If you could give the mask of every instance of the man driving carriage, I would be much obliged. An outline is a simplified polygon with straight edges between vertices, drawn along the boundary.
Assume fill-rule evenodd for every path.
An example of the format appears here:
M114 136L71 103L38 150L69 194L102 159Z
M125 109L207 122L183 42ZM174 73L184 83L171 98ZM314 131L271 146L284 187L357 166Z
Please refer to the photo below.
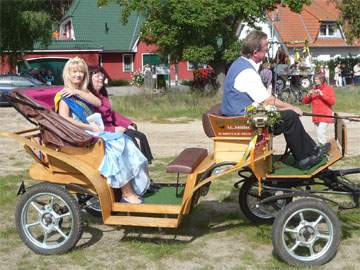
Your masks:
M224 89L224 93L221 108L221 112L227 116L246 115L246 108L255 102L264 105L274 105L280 113L281 119L274 127L272 131L276 135L283 133L287 144L296 161L296 165L302 169L307 169L319 163L325 154L329 151L329 147L318 147L314 141L305 130L299 118L303 113L301 109L290 104L281 101L270 94L264 86L258 73L259 66L266 56L268 49L267 35L263 31L254 30L247 35L243 42L242 51L242 56L237 59L231 66L225 78Z

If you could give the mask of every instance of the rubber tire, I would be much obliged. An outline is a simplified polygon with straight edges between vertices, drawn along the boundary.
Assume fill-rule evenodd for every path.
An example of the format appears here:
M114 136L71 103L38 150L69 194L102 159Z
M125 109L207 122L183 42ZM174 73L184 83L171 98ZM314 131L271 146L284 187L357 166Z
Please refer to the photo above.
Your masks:
M322 201L313 199L306 198L304 199L297 200L287 205L276 217L272 227L272 242L275 254L282 260L290 265L304 267L320 266L328 262L335 257L337 250L341 240L341 225L340 221L334 212ZM301 261L294 258L287 253L283 245L282 236L281 234L283 229L284 224L289 217L295 212L299 210L305 208L314 208L321 211L328 216L334 228L334 236L333 241L330 247L328 252L321 257L313 261Z
M25 244L33 251L38 254L46 255L61 254L65 253L73 248L79 240L83 232L83 220L79 206L77 202L73 196L62 187L58 185L47 183L41 183L31 187L31 188L22 195L17 203L16 208L15 217L16 227L20 237ZM21 225L21 214L23 208L31 197L39 193L44 193L42 192L50 193L54 194L62 198L69 206L73 214L74 226L68 240L62 245L56 248L51 249L47 249L41 248L32 243L30 239L25 234Z
M239 191L239 205L242 212L248 220L254 223L259 224L271 224L273 223L275 218L274 217L268 218L263 218L258 216L253 213L248 205L247 200L247 195L249 191L253 186L253 185L258 183L258 182L256 178L251 178L250 180L246 180L242 185ZM287 200L286 198L286 204L290 203L292 200L292 198L288 198Z

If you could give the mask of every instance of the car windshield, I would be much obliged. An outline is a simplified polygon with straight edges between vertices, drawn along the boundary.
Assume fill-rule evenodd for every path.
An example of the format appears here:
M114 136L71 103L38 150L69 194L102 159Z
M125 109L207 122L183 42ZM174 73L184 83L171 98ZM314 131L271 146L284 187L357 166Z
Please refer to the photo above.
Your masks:
M32 82L35 86L39 86L44 85L44 83L30 76L26 76L27 79Z

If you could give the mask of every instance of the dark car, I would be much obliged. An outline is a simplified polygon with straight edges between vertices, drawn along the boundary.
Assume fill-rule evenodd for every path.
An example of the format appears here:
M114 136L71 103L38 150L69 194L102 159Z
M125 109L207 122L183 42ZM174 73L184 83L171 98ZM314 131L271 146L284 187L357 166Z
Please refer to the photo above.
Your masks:
M11 91L16 88L29 88L36 87L45 86L46 84L30 76L21 76L14 74L9 74L5 75L0 75L0 105L9 105L4 97L2 97L2 93L7 93Z

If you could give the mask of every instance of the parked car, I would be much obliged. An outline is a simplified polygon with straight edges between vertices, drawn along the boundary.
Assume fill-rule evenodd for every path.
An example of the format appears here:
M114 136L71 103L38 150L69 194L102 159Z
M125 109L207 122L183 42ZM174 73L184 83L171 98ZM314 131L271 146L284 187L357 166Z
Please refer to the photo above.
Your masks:
M16 74L7 74L5 75L0 75L0 105L8 105L7 101L6 100L1 94L3 93L7 93L11 91L16 88L25 88L45 86L46 84L30 76L20 76Z

